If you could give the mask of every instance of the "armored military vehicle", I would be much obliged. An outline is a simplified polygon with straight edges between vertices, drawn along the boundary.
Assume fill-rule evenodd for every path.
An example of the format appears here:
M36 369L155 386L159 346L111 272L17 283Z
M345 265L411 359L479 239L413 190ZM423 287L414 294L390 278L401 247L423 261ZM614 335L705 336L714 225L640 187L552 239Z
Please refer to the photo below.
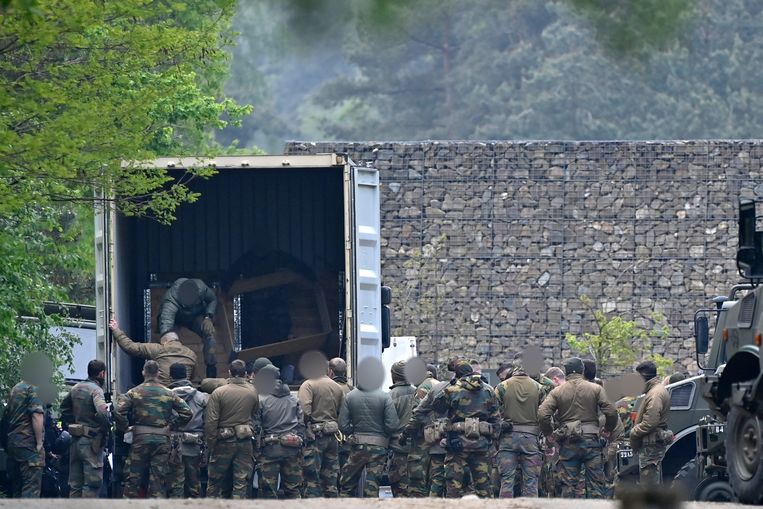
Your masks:
M714 415L725 421L724 440L728 478L735 497L742 503L763 504L763 440L761 420L763 413L763 383L761 379L761 365L760 348L763 341L763 314L757 304L763 296L760 284L763 280L763 232L756 228L756 207L754 201L742 199L739 204L739 238L737 254L737 266L740 274L748 283L734 288L747 291L742 297L724 302L716 324L710 358L718 359L718 365L726 365L721 369L713 370L712 365L700 367L707 368L702 380L702 395L707 400ZM708 326L699 315L695 323L698 355L707 351Z

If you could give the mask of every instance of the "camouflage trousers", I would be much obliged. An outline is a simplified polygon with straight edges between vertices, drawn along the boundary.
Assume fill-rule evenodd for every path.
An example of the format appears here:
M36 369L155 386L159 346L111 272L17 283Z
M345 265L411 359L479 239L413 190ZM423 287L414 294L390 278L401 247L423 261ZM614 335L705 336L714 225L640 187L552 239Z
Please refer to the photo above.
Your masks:
M389 469L389 480L394 498L406 498L410 496L408 466L408 453L394 452L393 451Z
M474 490L477 496L483 498L492 498L492 493L490 475L490 464L488 456L489 451L476 451L470 450L457 453L448 452L445 456L445 466L446 496L449 498L460 498L464 493L464 480L467 467L470 472Z
M387 456L387 449L383 447L364 444L353 444L348 461L343 470L341 478L341 497L352 497L356 495L360 478L365 468L366 474L366 479L363 490L363 497L378 498L380 480L383 474Z
M410 497L426 497L430 491L427 485L429 458L429 446L423 442L423 438L416 438L413 443L411 452L408 455L408 489Z
M210 449L210 457L208 467L208 485L207 496L213 498L220 498L229 474L232 475L232 486L231 499L247 499L248 488L251 483L253 471L253 453L252 440L248 438L242 439L232 438L225 440L219 439Z
M29 450L29 449L10 446L8 449L8 455L16 464L20 475L13 493L14 497L29 498L39 498L41 494L42 476L44 464L44 451Z
M273 499L278 498L278 478L280 473L280 482L283 493L283 498L288 499L296 499L301 498L301 494L303 479L303 470L302 461L300 456L291 456L275 458L261 457L258 464L259 478L259 497Z
M445 454L434 454L430 453L429 458L429 470L428 474L429 482L429 497L440 498L444 497L446 489L445 474Z
M307 498L334 497L338 496L339 461L338 456L339 444L334 435L322 435L305 446L303 467L304 485L303 497Z
M643 445L638 452L639 466L639 483L642 485L657 485L661 483L662 478L661 465L666 449L666 445L653 443L654 444Z
M145 474L148 473L148 487L145 495L150 498L165 498L166 492L166 482L168 478L169 467L170 441L168 436L143 434L135 436L131 446L126 469L126 478L124 490L124 498L138 498Z
M560 445L558 469L558 477L562 498L605 498L607 489L602 456L602 446L598 437L594 436L586 436L579 440L573 441L565 441ZM584 484L580 483L582 470L584 468Z
M201 455L193 456L177 454L170 457L169 498L199 498L201 486L200 479L201 462L202 458Z
M69 475L68 482L70 489L69 498L98 498L103 476L103 467L102 454L100 450L97 452L93 451L93 439L86 437L73 438L70 448L69 465Z
M537 436L529 433L513 432L501 437L497 459L498 468L501 478L500 498L513 498L517 470L521 471L522 480L521 487L521 497L538 497L538 484L542 463L542 457Z

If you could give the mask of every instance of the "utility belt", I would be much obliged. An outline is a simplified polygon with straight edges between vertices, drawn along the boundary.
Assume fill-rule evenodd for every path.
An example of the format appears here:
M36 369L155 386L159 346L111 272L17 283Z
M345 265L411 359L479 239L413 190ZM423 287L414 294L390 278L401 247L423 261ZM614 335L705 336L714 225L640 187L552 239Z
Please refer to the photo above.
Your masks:
M493 436L493 427L490 423L478 420L480 418L466 418L465 420L451 424L450 429L463 435L469 439L478 439L482 436L491 437Z
M96 438L100 436L105 433L99 428L92 427L82 424L70 424L68 427L68 431L71 436L75 438L85 437L90 438Z
M262 439L264 446L273 445L279 445L290 448L301 448L303 445L303 439L296 434L292 433L285 434L279 435L274 434L266 435Z
M228 440L234 438L241 440L247 439L251 439L253 436L252 427L248 424L242 424L240 425L236 425L232 427L224 427L218 428L218 437L223 440Z
M331 435L335 434L339 432L339 424L335 421L327 421L323 422L310 423L310 427L311 431L316 435L316 437L324 435Z
M357 445L370 445L382 447L386 448L389 447L389 439L383 436L375 434L357 433L352 434L348 440L350 444Z
M560 441L574 441L581 440L586 436L599 436L600 432L599 424L585 423L577 420L565 423L555 430L553 434L556 439Z
M184 444L197 445L203 445L203 433L182 432L174 431L171 436L174 443L175 442Z
M143 425L133 425L132 430L133 436L144 435L157 435L169 437L171 436L171 432L169 426L162 427Z
M425 426L423 431L424 435L424 440L426 444L431 445L439 444L440 440L444 437L449 428L449 421L446 419L439 419Z
M512 424L512 432L515 432L531 434L537 436L540 434L540 430L539 426L535 425L524 425Z
M674 438L674 433L670 430L661 428L644 436L642 444L647 445L657 444L662 445L670 444Z

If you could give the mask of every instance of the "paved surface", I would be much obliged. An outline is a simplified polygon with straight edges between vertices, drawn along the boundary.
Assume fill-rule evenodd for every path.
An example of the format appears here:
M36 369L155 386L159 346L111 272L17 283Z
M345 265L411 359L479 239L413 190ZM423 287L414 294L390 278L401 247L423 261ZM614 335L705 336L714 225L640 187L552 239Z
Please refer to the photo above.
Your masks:
M259 509L431 509L606 509L614 509L620 507L620 503L608 501L553 499L482 500L468 497L463 499L453 500L431 499L373 499L316 499L289 501L276 501L250 500L236 501L213 499L183 500L68 500L54 499L25 501L4 499L0 500L0 509L39 509L43 508L70 509L100 509L107 506L111 509L205 509L251 509L255 506ZM738 504L696 503L696 502L682 504L682 509L731 509L749 507Z

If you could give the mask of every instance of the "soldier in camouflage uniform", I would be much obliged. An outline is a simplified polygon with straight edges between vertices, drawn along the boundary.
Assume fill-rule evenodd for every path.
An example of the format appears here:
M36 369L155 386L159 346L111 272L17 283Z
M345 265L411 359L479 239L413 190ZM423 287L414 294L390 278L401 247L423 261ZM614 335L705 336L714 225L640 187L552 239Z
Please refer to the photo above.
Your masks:
M400 429L400 423L390 395L380 390L365 390L356 387L343 399L339 416L339 425L342 433L349 435L352 449L346 465L342 472L340 484L341 497L351 497L356 493L361 474L365 468L366 474L363 496L376 498L379 494L379 486L386 460L390 437Z
M650 361L644 361L637 366L636 370L646 382L645 395L641 403L635 424L630 432L630 443L634 453L638 453L640 484L645 485L656 485L661 483L661 465L667 446L673 439L672 434L668 429L667 424L670 407L670 397L665 387L657 377L656 365Z
M347 365L344 359L338 357L330 360L329 363L329 377L342 388L345 396L354 388L348 381L347 376ZM339 445L338 460L340 471L344 466L349 456L351 445L344 438Z
M565 361L566 382L552 391L544 401L539 410L539 423L542 431L552 444L558 441L560 449L559 454L559 480L561 484L561 495L565 498L584 498L587 493L590 498L604 498L607 490L603 469L602 446L600 439L599 412L605 415L605 434L610 433L616 426L617 412L607 399L602 387L584 380L582 376L584 367L581 359L575 357ZM581 490L579 481L582 468L585 468L585 487ZM552 426L552 416L558 412L558 427L556 433Z
M180 363L186 366L188 379L193 376L193 371L196 365L196 355L192 350L181 343L177 334L171 331L164 334L160 339L160 343L143 343L135 342L128 337L125 332L120 329L117 321L112 319L109 323L109 327L113 332L113 336L121 348L129 355L144 359L157 361L159 368L159 381L167 387L172 381L169 371L172 364Z
M405 437L420 437L423 444L427 447L428 465L423 468L427 470L426 475L429 487L428 496L440 498L445 495L445 480L444 461L446 450L440 443L442 438L434 434L434 426L436 421L445 419L444 415L436 413L433 409L433 403L435 399L444 389L450 385L447 381L438 382L433 379L430 383L428 378L417 389L416 398L417 403L409 420L403 431ZM422 433L422 428L427 429L426 433Z
M339 444L337 437L339 429L338 420L339 409L344 398L344 390L328 376L328 363L324 363L323 375L304 381L300 387L298 396L306 421L306 440L303 469L304 481L304 497L324 497L329 498L338 496L339 468L338 452Z
M408 456L408 473L409 479L408 488L409 496L414 497L425 497L429 495L430 487L428 484L428 471L430 460L429 456L430 444L425 443L422 429L418 428L411 435L411 451ZM436 368L431 364L427 366L427 378L420 383L415 392L412 410L415 410L435 385L439 383L436 377ZM401 421L401 425L408 423ZM431 412L431 402L429 407Z
M556 479L559 449L557 444L551 444L546 440L545 436L541 435L541 444L543 452L543 463L539 485L539 496L555 498L561 496ZM552 381L555 388L563 384L566 379L564 372L560 367L551 367L546 372L544 376Z
M75 385L61 403L61 417L63 422L68 425L68 431L72 438L69 456L69 476L70 498L98 498L103 476L103 450L110 426L110 412L104 397L103 385L106 377L106 366L101 360L91 360L88 364L88 379Z
M538 497L538 481L542 465L542 455L539 445L538 409L543 395L543 387L527 375L522 366L521 360L516 359L512 376L498 385L495 391L500 404L503 421L502 426L503 432L500 439L497 459L501 480L500 498L514 498L515 474L519 468L522 474L521 497Z
M131 423L133 437L128 460L129 464L124 492L125 498L138 498L141 480L145 472L149 473L148 497L164 498L166 494L166 485L168 480L170 447L170 426L173 421L179 425L183 425L191 419L192 415L190 408L182 399L158 381L159 367L156 361L148 360L144 365L143 371L144 383L128 391L120 400L114 417L119 430L125 432ZM173 419L173 412L178 415Z
M209 398L206 411L204 429L210 453L208 468L209 482L207 496L220 498L226 478L230 473L233 479L232 490L232 499L246 499L253 472L253 434L252 424L257 415L259 400L256 389L246 378L245 362L235 359L229 366L230 377L226 385L216 389Z
M199 498L201 486L200 481L200 474L203 458L206 453L204 446L204 417L208 400L208 395L194 388L190 381L186 378L187 374L184 365L177 363L171 366L170 373L174 381L170 384L169 388L188 404L192 414L191 420L186 424L181 426L177 425L173 426L172 437L172 449L170 457L170 478L169 497L174 498Z
M255 426L260 434L258 442L262 445L259 457L259 495L265 498L278 498L278 479L280 475L283 498L289 499L300 498L303 479L302 464L302 448L305 428L303 412L296 398L292 396L288 386L281 381L279 368L268 366L260 370L258 381L265 376L274 382L270 394L260 395L260 403Z
M445 458L446 496L453 499L462 496L464 488L463 483L466 467L470 472L475 492L479 497L488 498L492 497L489 459L486 454L490 449L493 437L500 430L500 417L498 401L489 385L485 383L480 375L474 373L471 365L468 361L460 360L455 362L454 369L457 378L437 396L433 404L435 411L446 414L450 421L451 430L447 432L446 442L448 451Z
M408 471L409 460L408 456L411 451L411 443L407 440L399 441L400 435L396 433L390 441L390 448L392 452L392 457L389 476L393 496L399 498L410 497L409 482L410 477ZM393 384L390 388L389 394L392 399L399 420L402 426L409 421L412 412L416 390L405 378L405 361L398 361L391 367L391 373Z
M20 484L15 484L14 497L31 498L40 498L42 475L45 459L45 453L43 445L44 415L44 408L36 386L25 381L21 381L13 387L10 393L4 416L8 423L8 458L16 463L20 476Z

